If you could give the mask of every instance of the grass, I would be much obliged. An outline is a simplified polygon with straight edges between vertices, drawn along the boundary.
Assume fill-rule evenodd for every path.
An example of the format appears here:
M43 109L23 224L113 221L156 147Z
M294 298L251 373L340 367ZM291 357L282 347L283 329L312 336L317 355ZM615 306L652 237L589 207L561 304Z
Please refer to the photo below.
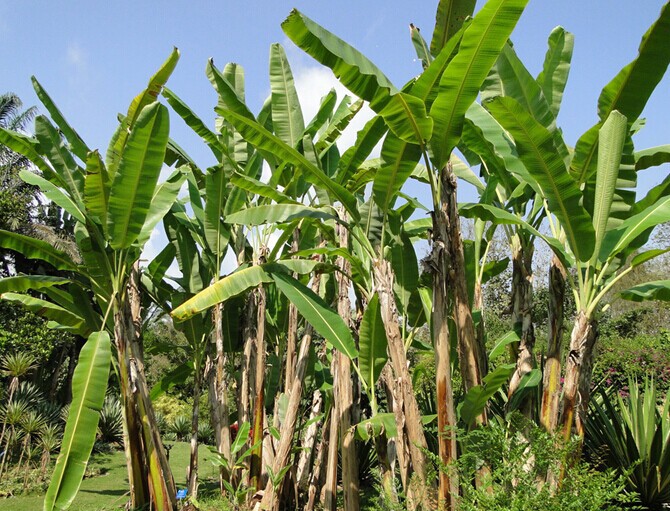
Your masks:
M128 499L128 484L125 457L123 451L116 451L110 454L104 454L94 455L89 465L89 471L93 475L83 480L78 494L70 508L71 511L115 511L123 508ZM189 444L185 442L175 442L170 454L170 463L177 488L186 488L186 472L189 462ZM199 478L201 491L217 486L217 469L210 462L213 456L206 446L200 446L199 453ZM0 507L3 511L25 511L42 509L44 495L30 495L14 497L2 500Z

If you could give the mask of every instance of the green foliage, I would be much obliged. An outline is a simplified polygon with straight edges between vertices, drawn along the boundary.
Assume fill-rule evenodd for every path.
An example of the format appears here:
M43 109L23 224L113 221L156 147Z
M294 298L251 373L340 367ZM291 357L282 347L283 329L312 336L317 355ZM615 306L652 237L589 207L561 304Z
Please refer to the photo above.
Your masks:
M121 404L117 398L113 396L107 395L100 411L100 419L98 423L98 434L97 441L105 443L113 443L121 445L123 441L123 416Z
M653 509L670 502L670 394L658 405L656 389L653 380L646 379L643 384L630 380L627 397L603 390L592 400L586 428L585 444L593 461L603 467L614 470L626 478L626 485L630 491L638 493L642 504Z
M611 510L620 509L621 504L633 502L633 498L624 492L625 476L617 476L612 472L596 472L581 461L567 467L561 486L554 492L548 484L542 482L548 473L559 474L561 460L573 454L576 445L558 448L558 441L517 415L513 415L506 424L493 421L486 427L476 429L460 437L462 456L458 459L457 471L462 483L463 493L459 501L458 511L512 510L516 511ZM490 473L484 475L477 486L471 483L483 462L490 468Z

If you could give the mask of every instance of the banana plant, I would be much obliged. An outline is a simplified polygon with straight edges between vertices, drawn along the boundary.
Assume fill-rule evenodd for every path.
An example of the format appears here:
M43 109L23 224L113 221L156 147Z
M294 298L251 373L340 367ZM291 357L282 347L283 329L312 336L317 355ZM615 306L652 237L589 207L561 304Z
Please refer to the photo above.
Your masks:
M467 112L461 147L463 153L471 156L472 163L482 161L482 173L488 186L481 191L480 202L505 209L536 229L540 228L545 216L543 195L537 186L533 186L515 145L507 136L503 127L480 105L474 103ZM537 121L550 131L561 154L567 159L569 152L556 125L556 119L569 71L574 37L559 26L549 35L549 45L542 71L537 78L533 78L518 57L510 44L505 46L482 88L482 98L484 102L497 97L510 97L522 104ZM510 246L512 254L512 285L510 306L513 324L519 335L519 341L511 344L513 357L517 366L511 378L508 393L508 404L520 402L525 413L532 414L534 408L528 399L511 399L519 388L527 389L527 385L522 385L540 371L536 368L534 351L535 337L532 313L532 263L536 236L522 225L503 225L502 228ZM545 373L556 372L555 362L560 355L560 335L550 337ZM481 233L483 219L475 218L475 231ZM469 217L474 212L466 207L462 213ZM550 390L550 383L546 382L545 395ZM555 390L550 397L557 397Z
M154 228L171 206L183 181L182 172L176 171L163 183L158 183L169 140L168 109L155 100L178 61L179 52L175 49L144 90L134 99L111 140L105 158L89 148L69 124L37 80L33 79L34 88L58 129L43 115L36 120L36 139L0 129L0 141L32 161L42 175L22 173L24 180L39 187L47 196L76 220L75 237L82 262L77 262L49 245L34 239L6 232L0 233L0 245L22 253L26 257L44 261L69 274L73 284L67 291L54 287L45 291L49 301L26 296L13 297L66 328L89 336L82 350L73 380L73 398L57 463L44 503L44 510L67 509L77 493L94 442L98 414L103 402L111 358L113 337L124 408L126 453L132 507L150 506L158 510L176 510L175 486L157 428L144 373L142 358L138 260L142 249ZM43 281L24 282L20 291L43 286Z
M455 289L455 296L458 339L463 357L460 363L467 389L481 384L480 351L475 342L474 324L467 297L462 246L458 226L455 196L455 179L450 162L453 150L461 138L466 111L475 100L484 80L510 35L525 6L525 1L493 1L486 3L473 19L449 38L444 38L444 26L435 30L438 35L431 46L437 54L425 59L430 62L421 75L398 91L383 73L363 55L322 28L298 11L293 11L283 25L284 31L297 45L321 63L331 68L344 86L369 103L389 130L382 147L383 165L374 176L373 191L376 204L384 211L389 209L419 160L423 157L430 185L433 210L433 251L429 259L434 270L434 291L431 323L438 367L438 427L440 431L455 424L450 376L447 284ZM440 477L439 505L455 506L456 485L445 474ZM455 452L455 439L443 435L440 440L440 459L447 465ZM455 13L457 8L468 10L462 2L441 2L438 13ZM415 466L415 470L424 481L421 466ZM420 426L413 417L410 422L420 431ZM450 274L456 275L454 281L448 282ZM450 19L449 14L438 19Z
M597 338L597 324L596 313L601 300L616 283L636 266L656 256L657 252L644 252L630 259L633 252L643 246L654 226L668 219L667 179L636 203L634 193L627 189L635 184L635 159L631 136L635 122L651 93L664 74L670 60L670 51L665 43L664 35L670 23L670 6L666 2L657 21L652 25L643 38L637 58L621 70L603 90L599 100L599 122L579 139L571 159L562 158L556 135L540 123L514 98L498 97L488 102L485 106L514 139L520 156L534 183L539 187L546 201L549 223L553 237L551 247L566 268L574 269L574 275L567 274L568 282L574 293L578 311L573 330L566 367L561 421L564 435L568 438L575 423L577 433L581 438L588 403L594 344ZM565 239L566 248L562 249L557 241ZM641 168L654 160L642 160Z

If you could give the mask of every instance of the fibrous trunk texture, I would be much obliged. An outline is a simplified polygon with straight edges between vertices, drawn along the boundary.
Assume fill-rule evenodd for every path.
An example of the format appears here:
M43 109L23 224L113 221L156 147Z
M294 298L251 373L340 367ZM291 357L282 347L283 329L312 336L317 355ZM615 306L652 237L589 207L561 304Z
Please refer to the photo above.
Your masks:
M548 337L548 343L543 375L543 389L540 422L547 432L554 433L558 422L559 404L559 399L561 391L560 379L561 371L561 347L564 329L565 270L559 260L554 256L551 263L549 274Z
M393 373L391 388L393 393L394 409L398 438L398 450L403 449L403 459L409 462L413 476L409 477L408 494L409 505L416 503L428 504L431 492L426 477L426 463L424 453L427 447L422 425L420 412L417 404L409 371L403 339L400 331L398 314L393 293L393 273L389 261L379 259L374 262L374 280L388 343L388 347Z
M290 388L285 418L281 426L279 443L272 467L272 474L279 474L283 468L289 465L294 435L297 423L307 366L309 361L309 350L312 339L312 330L311 325L307 325L300 344L295 375ZM275 495L275 483L277 488L281 488L283 480L276 482L268 481L261 504L261 509L279 509L280 495ZM317 292L320 280L319 276L314 276L312 290Z
M125 420L125 446L130 486L131 507L136 508L147 506L158 511L177 510L176 491L166 454L161 441L151 402L144 372L141 333L141 310L138 283L139 279L139 266L137 262L132 268L126 300L122 300L114 318L115 340L118 356L121 390Z
M200 361L196 361L195 366L192 417L190 447L190 460L188 470L188 492L193 498L197 498L198 482L197 483L198 469L198 440L199 408L202 380L202 370Z
M223 327L223 303L214 306L212 314L213 326L213 343L215 351L213 364L210 362L208 370L210 389L209 395L212 412L212 422L215 432L215 439L218 452L231 464L231 442L228 400L226 390L226 377L225 373L226 357L224 350ZM223 466L221 466L219 476L220 491L224 491L223 478L229 478L231 474L226 474Z
M351 362L345 354L336 352L338 376L337 380L338 386L336 395L339 403L340 419L340 436L341 450L342 480L344 499L344 511L359 511L358 457L356 451L354 433L352 428L354 403L353 396L353 386L351 370ZM338 257L337 264L341 271L337 273L336 277L338 285L338 313L347 326L351 326L351 306L349 295L350 280L347 276L351 274L351 266L348 260L343 257ZM337 231L341 248L348 250L348 231L342 224L337 224ZM343 221L347 220L346 216L343 216Z
M593 349L598 336L597 325L596 321L588 317L584 311L579 311L572 331L570 345L566 363L563 404L561 419L564 437L567 441L572 433L574 422L575 431L582 440L584 435L584 426L586 419L590 394L590 384L593 366Z
M263 465L263 444L265 409L265 372L266 366L265 327L266 295L264 287L259 286L254 292L257 303L256 331L255 390L252 441L253 449L250 460L250 485L257 490L261 489L263 485L262 477Z
M536 364L534 354L535 337L532 313L533 300L532 271L533 245L524 237L515 234L512 244L512 262L513 266L512 287L512 321L515 329L520 335L520 340L515 350L516 354L516 368L511 378L508 393L509 398L518 390L522 378L533 370ZM530 417L533 409L532 396L528 396L520 408L523 414Z
M438 452L442 466L448 466L457 458L455 430L456 423L451 371L451 351L448 320L449 316L448 284L450 280L449 274L452 269L449 229L449 203L441 193L440 208L434 212L432 250L430 257L430 268L433 273L433 301L432 322L433 344L435 349L436 367L436 381L438 432ZM439 475L438 509L454 510L458 493L458 481L446 471L442 470Z

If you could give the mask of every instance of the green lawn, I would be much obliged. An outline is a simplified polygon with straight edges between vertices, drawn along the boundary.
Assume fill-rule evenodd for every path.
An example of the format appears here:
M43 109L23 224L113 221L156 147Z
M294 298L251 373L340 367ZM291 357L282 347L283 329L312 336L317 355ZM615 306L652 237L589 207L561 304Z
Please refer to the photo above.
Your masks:
M110 454L93 456L90 466L91 470L98 475L85 478L71 508L72 511L108 511L122 509L127 500L128 487L125 460L123 450ZM186 471L189 461L189 444L184 442L176 442L170 453L170 464L178 488L186 488ZM210 462L213 456L205 445L199 448L199 478L201 491L213 488L217 485L217 469ZM35 496L16 497L5 499L0 499L0 510L5 511L36 511L42 509L43 496Z

